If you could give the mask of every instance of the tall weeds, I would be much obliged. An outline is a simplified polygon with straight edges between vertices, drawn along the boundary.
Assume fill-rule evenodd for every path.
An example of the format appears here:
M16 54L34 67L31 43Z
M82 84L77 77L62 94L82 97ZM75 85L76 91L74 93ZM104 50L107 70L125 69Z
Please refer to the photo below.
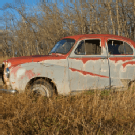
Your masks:
M92 134L95 135L99 135L103 134L107 135L114 134L119 134L117 135L123 134L127 135L128 134L135 135L135 89L131 89L124 92L119 92L103 91L85 92L85 93L73 96L63 97L61 96L50 98L28 96L24 93L25 94L13 95L5 95L7 94L2 95L2 113L3 121L2 119L3 126L3 130L5 134L12 134L16 135L33 134L31 135L38 134L42 135L47 134L59 134L61 135L66 134L81 135L83 134L88 135Z

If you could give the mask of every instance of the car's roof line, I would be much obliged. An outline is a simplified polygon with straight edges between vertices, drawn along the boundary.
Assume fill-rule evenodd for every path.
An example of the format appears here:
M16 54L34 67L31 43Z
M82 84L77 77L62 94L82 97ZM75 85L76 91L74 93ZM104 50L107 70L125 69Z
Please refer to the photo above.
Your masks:
M116 35L110 34L79 34L81 35L68 36L64 38L76 38L74 39L78 38L76 39L83 37L113 37L111 36L116 37L126 38L126 37ZM128 39L129 38L127 38L127 39Z
M116 38L120 38L127 41L132 42L134 47L135 47L135 42L129 38L121 36L110 34L79 34L81 35L68 36L61 39L68 38L78 40L82 38L92 38L93 36L93 38L97 37L97 38L101 37L105 37Z

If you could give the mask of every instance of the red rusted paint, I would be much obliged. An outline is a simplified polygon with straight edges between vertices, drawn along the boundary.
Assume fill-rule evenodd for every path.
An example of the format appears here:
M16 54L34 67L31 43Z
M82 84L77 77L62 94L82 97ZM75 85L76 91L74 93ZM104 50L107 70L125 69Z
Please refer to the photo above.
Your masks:
M12 71L10 72L13 73L16 78L17 70L22 67L18 66L17 67L13 67Z
M128 61L130 62L123 63L122 67L123 66L124 69L127 65L131 64L129 65L135 65L135 61Z
M15 66L16 65L27 63L34 62L38 62L46 60L57 60L66 59L67 56L65 55L60 55L54 54L52 55L48 55L44 56L46 55L39 56L41 55L36 56L38 55L34 56L28 56L18 57L7 59L9 60L7 61L12 63L11 67Z
M100 57L95 58L97 57L89 57L91 58L85 57L87 58L71 58L69 59L81 60L83 63L84 64L88 63L86 62L91 60L95 61L100 59Z
M42 74L38 73L37 76L40 76Z
M26 76L30 79L34 77L36 75L31 71L33 70L27 70L25 73Z
M21 76L20 80L21 80L26 76L24 75L22 76Z
M108 78L110 77L102 75L91 73L93 72L88 72L80 70L79 70L72 68L68 68L74 72L78 72L83 74L84 75L88 75L95 76L103 78Z
M30 79L36 76L39 76L42 74L38 73L36 74L38 75L36 75L31 71L29 70L25 72L25 75L22 75L20 79L24 79L22 78L26 77L27 74L28 77L32 77Z
M116 64L118 61L123 61L123 62L128 60L132 60L132 57L112 57L114 58L109 58L109 60L114 61L115 61Z

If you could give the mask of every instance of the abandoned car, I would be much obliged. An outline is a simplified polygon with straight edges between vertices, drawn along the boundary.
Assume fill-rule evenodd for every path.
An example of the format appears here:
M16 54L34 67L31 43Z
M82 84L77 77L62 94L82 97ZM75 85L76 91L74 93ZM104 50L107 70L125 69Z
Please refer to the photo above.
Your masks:
M31 90L30 91L39 93L44 96L51 97L55 93L62 95L68 95L73 92L77 92L85 90L102 89L108 89L112 88L114 89L118 88L122 90L127 89L135 80L135 42L125 37L107 34L88 34L84 35L78 35L66 37L62 38L54 47L48 55L32 56L26 56L14 58L9 59L3 62L3 79L4 83L8 86L7 89L2 89L10 92L23 92L27 89Z

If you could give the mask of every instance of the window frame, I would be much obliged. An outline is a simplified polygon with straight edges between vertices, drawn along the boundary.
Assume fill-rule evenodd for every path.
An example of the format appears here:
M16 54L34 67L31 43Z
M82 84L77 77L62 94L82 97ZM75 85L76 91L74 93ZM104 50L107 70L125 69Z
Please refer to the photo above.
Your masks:
M89 56L101 56L102 55L102 51L101 40L103 39L99 38L87 38L83 39L80 39L76 44L74 48L71 53L71 57L75 56L76 58L76 56L79 57L89 57L87 56L91 57ZM99 54L97 55L85 55L87 54L83 55L82 54L80 55L75 53L75 51L80 43L83 41L84 41L84 44L86 40L99 40L100 41L101 53L100 55ZM86 52L85 51L85 53L86 53Z

